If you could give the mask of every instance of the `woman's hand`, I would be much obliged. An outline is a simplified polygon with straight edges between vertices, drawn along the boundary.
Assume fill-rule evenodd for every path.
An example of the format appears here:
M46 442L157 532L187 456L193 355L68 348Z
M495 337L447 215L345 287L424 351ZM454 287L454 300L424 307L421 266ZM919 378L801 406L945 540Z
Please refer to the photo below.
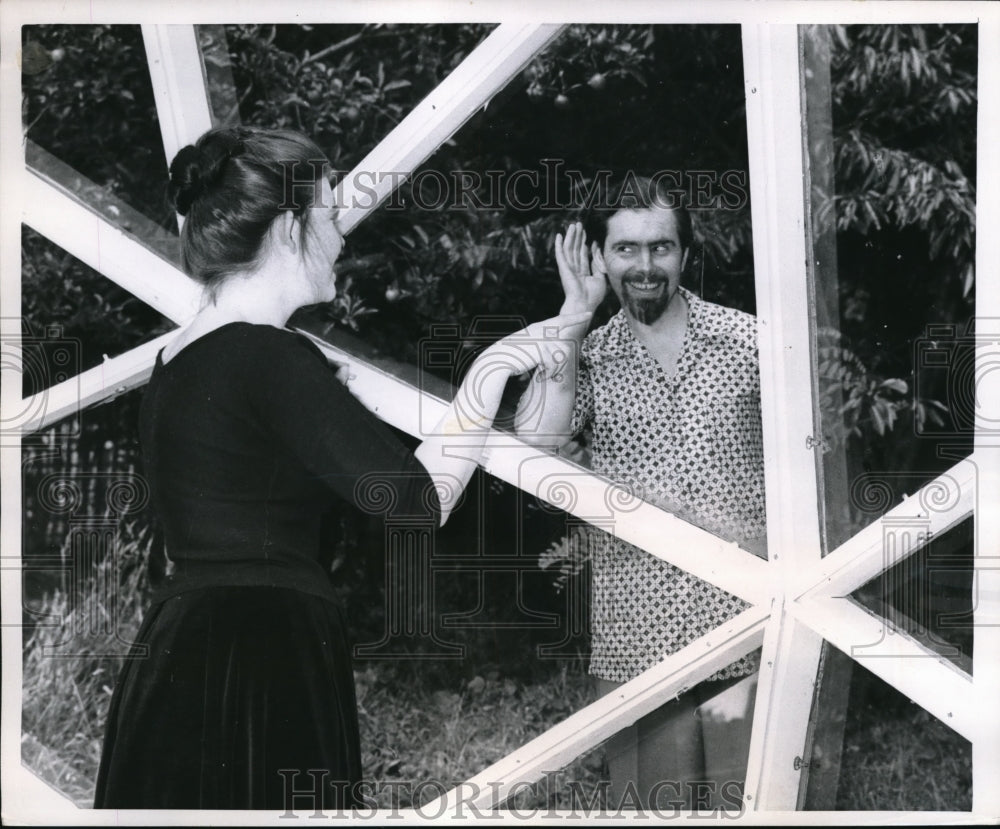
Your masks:
M357 376L353 371L350 363L340 361L331 358L329 362L336 367L335 376L345 387L349 387L349 381L354 380Z
M442 510L442 524L447 519L482 456L485 440L498 410L507 381L512 374L521 374L540 365L563 366L567 360L573 360L573 371L563 370L564 377L575 379L576 338L589 321L592 314L586 312L559 316L533 324L491 345L473 363L441 420L414 452L439 488ZM567 382L563 388L572 388Z
M563 313L588 312L592 313L599 306L607 291L607 284L605 274L596 270L596 256L593 270L586 243L586 235L581 222L574 222L567 229L565 236L557 233L555 243L555 255L561 281L565 296L565 301L562 307ZM592 253L596 254L597 246L595 242L592 247Z
M576 352L589 324L592 314L589 310L575 313L564 313L548 319L533 323L501 340L489 349L500 359L507 360L513 374L522 374L537 367L543 371L546 377L558 381L567 370L576 371Z

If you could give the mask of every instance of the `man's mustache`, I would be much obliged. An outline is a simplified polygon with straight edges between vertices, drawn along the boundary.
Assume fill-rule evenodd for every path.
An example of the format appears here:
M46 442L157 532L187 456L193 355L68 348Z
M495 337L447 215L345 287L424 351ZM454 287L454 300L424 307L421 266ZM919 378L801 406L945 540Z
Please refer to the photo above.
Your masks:
M624 275L622 279L623 284L657 282L664 283L668 282L668 277L665 272L657 270L658 271L631 272Z

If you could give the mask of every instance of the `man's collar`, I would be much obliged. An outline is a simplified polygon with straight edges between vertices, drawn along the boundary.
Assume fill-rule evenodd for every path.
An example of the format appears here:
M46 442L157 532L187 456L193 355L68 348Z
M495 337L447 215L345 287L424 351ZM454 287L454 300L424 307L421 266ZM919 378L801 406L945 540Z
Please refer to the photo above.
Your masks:
M695 329L700 325L704 300L685 287L679 286L678 291L685 299L688 304L688 324L689 330L694 323Z
M609 320L610 332L608 346L620 351L626 351L639 346L639 342L632 330L623 307ZM678 292L686 301L688 305L688 312L686 337L690 338L701 335L703 313L705 301L683 286L678 286Z

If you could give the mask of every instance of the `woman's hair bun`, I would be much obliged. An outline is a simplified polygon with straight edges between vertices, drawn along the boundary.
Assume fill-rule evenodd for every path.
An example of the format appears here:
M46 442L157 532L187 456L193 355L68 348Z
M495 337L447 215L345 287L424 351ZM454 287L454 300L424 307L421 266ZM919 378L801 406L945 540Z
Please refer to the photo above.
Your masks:
M220 180L227 161L243 151L243 143L239 134L234 131L215 131L208 133L194 145L189 145L181 149L175 157L169 168L170 180L168 194L176 212L185 217L195 201Z
M187 214L194 200L201 195L205 188L205 161L203 153L196 147L192 145L188 145L179 151L170 166L169 197L177 213L183 216Z

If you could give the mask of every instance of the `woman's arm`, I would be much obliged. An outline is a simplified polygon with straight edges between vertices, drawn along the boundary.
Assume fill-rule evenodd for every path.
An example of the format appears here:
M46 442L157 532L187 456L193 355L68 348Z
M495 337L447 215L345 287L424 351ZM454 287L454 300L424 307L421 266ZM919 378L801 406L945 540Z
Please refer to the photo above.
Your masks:
M459 499L481 458L485 442L500 404L506 383L512 374L521 374L541 364L553 365L566 362L569 353L576 345L578 328L591 318L589 313L563 315L536 323L499 341L485 350L474 362L441 420L415 451L415 455L428 472L436 487L441 505L441 524L445 522Z

